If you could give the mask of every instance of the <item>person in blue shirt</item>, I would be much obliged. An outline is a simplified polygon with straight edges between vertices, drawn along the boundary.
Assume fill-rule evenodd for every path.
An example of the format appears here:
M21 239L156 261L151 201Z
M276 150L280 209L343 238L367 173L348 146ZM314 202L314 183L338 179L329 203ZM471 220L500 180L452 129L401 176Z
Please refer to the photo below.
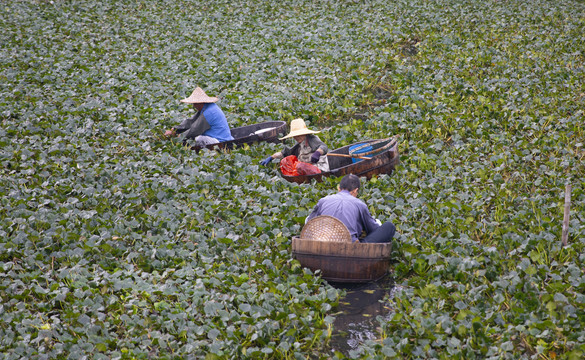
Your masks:
M317 216L322 215L326 215L334 217L343 222L351 234L352 242L358 241L368 243L385 243L391 241L396 231L396 227L393 223L389 222L382 224L371 215L366 204L361 200L357 198L360 185L360 179L356 175L350 174L343 177L338 187L338 193L321 198L307 219L308 221ZM359 238L364 230L367 235L362 239Z
M195 139L195 146L204 146L226 141L233 140L226 118L223 112L217 104L218 98L214 97L210 97L198 86L189 97L181 100L182 103L193 104L194 108L197 112L194 117L186 119L178 126L165 132L165 136L169 137L186 132L185 139Z

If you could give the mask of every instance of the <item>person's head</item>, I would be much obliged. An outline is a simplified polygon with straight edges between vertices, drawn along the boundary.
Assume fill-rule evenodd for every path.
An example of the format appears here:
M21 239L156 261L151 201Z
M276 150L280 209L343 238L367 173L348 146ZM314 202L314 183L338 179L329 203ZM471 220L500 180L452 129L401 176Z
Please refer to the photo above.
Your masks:
M293 137L297 143L301 143L305 139L307 135L319 133L320 132L308 129L303 119L299 119L295 119L291 121L290 130L289 134L279 139L282 140Z
M303 142L306 138L307 135L296 135L298 136L294 136L294 140L298 143L299 143Z
M339 191L345 190L355 197L357 197L357 194L359 190L360 185L360 181L359 177L353 174L348 174L342 178L338 187Z

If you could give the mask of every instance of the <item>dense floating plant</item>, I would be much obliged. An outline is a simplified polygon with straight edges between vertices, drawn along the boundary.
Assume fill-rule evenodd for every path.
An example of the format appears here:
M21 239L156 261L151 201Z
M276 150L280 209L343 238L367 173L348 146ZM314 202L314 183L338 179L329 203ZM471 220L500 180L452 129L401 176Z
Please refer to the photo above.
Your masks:
M522 2L422 1L310 2L217 1L209 4L169 1L7 1L0 6L0 170L0 349L6 358L109 357L309 358L352 357L375 358L582 358L584 351L584 193L584 5L578 2ZM321 138L334 148L365 139L399 135L402 164L392 176L380 176L365 184L362 196L378 219L395 221L400 232L395 251L394 279L405 289L392 300L393 313L380 319L380 337L347 354L331 353L327 345L340 292L292 260L288 243L318 198L335 190L336 180L300 186L282 181L274 168L261 168L257 161L281 145L263 144L230 152L201 151L197 155L177 141L164 140L161 133L190 113L178 100L198 85L219 98L232 126L302 117L321 130ZM560 247L565 182L573 183L569 247Z

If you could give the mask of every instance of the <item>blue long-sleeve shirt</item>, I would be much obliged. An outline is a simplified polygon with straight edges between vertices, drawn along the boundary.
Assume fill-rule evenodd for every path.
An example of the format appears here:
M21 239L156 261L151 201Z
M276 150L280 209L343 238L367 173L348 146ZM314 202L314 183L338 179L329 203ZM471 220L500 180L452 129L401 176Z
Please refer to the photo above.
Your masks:
M342 190L335 194L327 196L319 200L319 201L307 219L307 221L319 215L326 215L334 217L343 222L348 229L354 242L359 240L359 237L365 229L367 235L379 228L379 225L371 215L367 206L363 201L353 196L346 190Z
M224 114L217 104L213 103L209 103L204 106L202 111L203 115L209 124L210 128L201 135L209 136L216 139L220 142L226 141L233 140L226 118Z
M225 115L216 103L206 103L202 110L197 112L193 118L186 119L178 126L174 129L179 133L187 131L186 138L193 139L200 135L208 136L216 139L220 142L234 140L231 134Z

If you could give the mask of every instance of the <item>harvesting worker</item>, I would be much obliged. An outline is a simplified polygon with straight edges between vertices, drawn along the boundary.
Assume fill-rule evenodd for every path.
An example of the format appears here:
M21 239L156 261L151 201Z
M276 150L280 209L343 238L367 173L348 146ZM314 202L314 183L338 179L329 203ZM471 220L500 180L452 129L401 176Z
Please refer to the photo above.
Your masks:
M386 222L382 224L371 215L366 204L361 200L357 198L360 186L360 180L358 176L350 174L343 177L338 187L338 193L321 198L307 219L308 221L317 216L322 215L326 215L334 217L343 222L351 234L352 242L360 241L366 243L386 243L391 241L396 231L395 225L391 222ZM364 230L367 235L362 239L359 238Z
M301 167L305 164L309 164L314 166L322 172L329 172L329 166L326 155L328 151L328 147L316 134L320 132L308 129L303 119L298 118L291 121L290 130L289 134L279 139L282 140L293 137L296 143L292 148L285 146L283 150L272 155L261 161L262 165L266 166L274 159L281 159L286 160L287 157L294 156L298 160L297 169ZM281 171L283 163L281 160Z
M186 132L185 139L195 139L195 146L204 146L226 141L233 140L225 115L217 104L218 98L214 97L210 97L198 86L188 98L180 100L182 103L192 104L197 113L191 118L183 120L181 124L165 132L165 136L169 137Z

